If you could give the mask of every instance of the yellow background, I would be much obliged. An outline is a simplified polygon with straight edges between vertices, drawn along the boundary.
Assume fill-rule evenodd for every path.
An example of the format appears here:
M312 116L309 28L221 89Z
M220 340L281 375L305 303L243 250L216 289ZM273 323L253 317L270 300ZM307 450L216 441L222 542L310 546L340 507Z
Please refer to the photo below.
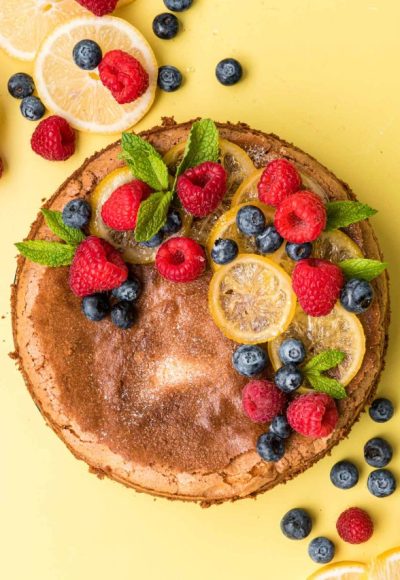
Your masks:
M86 465L77 461L43 422L7 352L11 351L9 292L15 269L13 242L23 239L41 203L88 155L106 145L112 138L80 134L78 152L66 163L49 163L31 153L29 139L34 125L20 116L17 102L7 95L6 82L11 74L31 67L0 54L0 150L7 167L0 184L1 281L1 317L0 429L0 577L9 580L161 579L176 580L303 579L317 567L307 557L307 541L295 542L284 539L279 530L280 517L289 509L300 505L310 510L315 522L312 536L325 534L336 541L335 520L343 509L354 504L369 509L374 518L377 530L370 542L354 548L337 540L337 559L365 559L400 542L398 515L399 492L387 499L374 499L365 488L368 469L362 458L362 445L372 435L387 436L397 450L400 410L390 423L378 426L365 415L337 450L299 478L258 498L203 510L197 506L140 495L117 484L88 474ZM146 34L153 46L160 64L175 64L185 73L185 85L177 94L159 94L155 106L137 128L147 128L157 123L162 115L174 115L179 122L195 116L210 116L218 120L244 121L257 128L276 133L311 153L349 183L361 199L381 210L373 220L386 257L390 261L394 311L387 364L379 392L390 396L399 407L400 363L398 353L398 253L400 235L399 156L400 119L399 28L400 9L398 0L196 0L192 9L179 16L184 28L175 41L158 41L151 32L151 19L165 8L161 0L138 0L119 11ZM328 482L330 465L342 458L354 459L361 468L360 485L348 491L339 491ZM223 88L214 78L215 63L225 56L237 56L246 68L245 80L233 88ZM400 461L397 453L391 467L400 477ZM15 0L17 26L19 1Z

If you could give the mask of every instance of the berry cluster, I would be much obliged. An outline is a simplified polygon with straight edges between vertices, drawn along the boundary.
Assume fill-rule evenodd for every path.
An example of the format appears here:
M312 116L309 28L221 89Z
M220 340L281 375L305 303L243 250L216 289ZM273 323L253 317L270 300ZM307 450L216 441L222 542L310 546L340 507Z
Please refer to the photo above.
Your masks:
M16 73L9 78L8 83L8 92L13 97L21 100L20 107L20 111L25 118L31 121L36 121L42 118L45 113L45 108L42 102L38 97L33 95L35 88L34 80L30 75L20 72L21 73Z

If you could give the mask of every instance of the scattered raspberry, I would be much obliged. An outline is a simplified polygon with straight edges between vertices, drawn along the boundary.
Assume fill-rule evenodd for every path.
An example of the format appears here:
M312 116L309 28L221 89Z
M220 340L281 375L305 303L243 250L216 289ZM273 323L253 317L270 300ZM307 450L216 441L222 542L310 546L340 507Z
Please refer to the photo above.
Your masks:
M279 206L282 201L299 190L301 185L301 178L295 167L285 159L275 159L269 163L263 172L260 180L258 184L258 196L261 202L275 207Z
M135 228L140 204L144 200L149 196L151 189L148 185L138 180L134 180L119 187L114 191L103 205L101 211L101 216L104 224L113 229L119 231L133 230Z
M108 291L120 286L127 279L128 273L127 267L118 251L107 242L94 236L90 236L79 245L76 252L70 269L69 280L70 286L74 294L81 297L95 293Z
M198 278L204 271L206 267L206 258L204 250L195 240L185 237L174 237L163 243L158 250L156 257L156 268L161 275L168 280L175 282L189 282Z
M320 438L327 437L334 429L337 423L339 416L336 404L333 398L324 393L311 392L300 396L294 399L290 404L288 408L287 415L288 421L293 430L307 437L316 438Z
M299 191L299 192L284 199L277 209L274 220L274 224L280 235L288 241L294 243L298 243L311 242L317 239L326 226L326 209L321 199L315 194L309 191Z
M177 193L186 211L197 217L204 217L214 211L218 206L222 200L226 192L226 171L220 164L211 162L206 162L186 171L183 175L179 177L177 184Z
M118 0L76 0L78 3L90 11L97 16L101 16L109 14L115 10Z
M342 540L351 544L359 544L365 542L370 539L373 533L373 523L368 513L360 508L353 507L344 511L339 517L336 524L337 531Z
M246 414L252 421L264 423L271 421L274 417L282 412L286 406L287 400L285 395L281 390L277 388L273 382L266 380L253 380L246 384L242 393L242 401L244 410Z
M57 161L69 159L75 150L75 133L66 120L61 117L54 115L43 120L39 123L34 132L31 139L31 146L34 152L48 160Z
M344 276L340 267L328 261L318 259L310 258L299 261L296 265L292 275L292 283L293 289L303 310L312 317L324 316L330 313L339 297L340 292L345 282Z
M138 60L130 54L120 50L114 50L105 54L98 67L100 78L102 82L111 92L116 101L120 104L131 103L143 95L146 91L149 85L149 75Z

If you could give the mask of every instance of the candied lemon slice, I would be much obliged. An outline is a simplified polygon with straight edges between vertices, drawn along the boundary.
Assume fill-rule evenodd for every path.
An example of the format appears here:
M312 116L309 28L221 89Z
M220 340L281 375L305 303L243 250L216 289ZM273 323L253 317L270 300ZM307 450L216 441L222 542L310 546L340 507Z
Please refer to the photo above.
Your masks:
M367 580L368 577L367 568L365 564L358 562L353 562L349 561L347 562L339 562L328 565L318 569L315 573L308 577L308 580Z
M98 184L91 196L90 201L92 209L92 215L89 228L91 234L102 238L106 240L119 250L121 251L125 260L134 264L144 264L153 262L158 248L149 248L140 244L135 241L133 231L121 232L110 229L104 223L101 217L101 210L104 203L117 188L135 179L128 167L122 167L112 172ZM175 235L186 235L190 228L191 218L187 213L182 210L183 228Z
M371 561L369 572L369 576L370 580L400 580L400 547L396 547L381 554L376 558Z
M275 263L268 258L253 254L241 254L232 262L219 268L214 274L211 280L209 290L209 309L215 323L227 337L239 343L249 344L264 343L274 339L286 330L294 315L296 304L296 298L292 290L290 277Z
M345 358L342 364L335 368L333 376L345 386L354 378L360 368L365 354L365 334L361 323L356 315L345 310L341 305L337 304L329 315L321 317L309 317L298 305L294 317L289 327L278 337L268 345L269 356L275 371L282 365L279 358L279 346L287 338L298 338L304 343L307 353L307 360L320 352L330 349L336 349L345 353Z

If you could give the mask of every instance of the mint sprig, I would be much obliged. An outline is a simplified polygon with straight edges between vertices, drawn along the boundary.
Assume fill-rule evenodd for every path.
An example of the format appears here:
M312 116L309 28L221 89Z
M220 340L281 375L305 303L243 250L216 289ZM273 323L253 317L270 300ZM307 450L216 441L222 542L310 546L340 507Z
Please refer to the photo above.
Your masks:
M26 258L33 262L50 267L54 267L67 266L71 264L76 250L76 246L56 242L52 242L41 240L29 240L31 241L21 242L15 244L20 253Z
M160 155L152 145L138 136L132 133L123 133L121 142L122 148L122 157L136 178L144 182L157 191L161 191L168 188L168 169Z
M340 382L335 379L328 377L317 372L309 372L307 375L307 379L310 384L314 390L325 393L336 399L343 399L347 397L346 391L344 387Z
M367 281L371 281L382 273L387 267L387 263L372 259L358 258L353 259L342 260L338 265L342 270L346 278L359 278Z
M328 202L326 206L327 216L327 220L326 229L327 231L345 227L349 225L363 220L377 213L377 211L366 204L352 201L336 201L332 202Z
M322 352L316 355L306 363L302 369L304 374L304 376L313 389L317 391L326 393L337 399L342 399L347 396L345 388L340 382L333 378L325 376L322 373L333 368L342 363L345 357L344 353L335 349L331 349Z
M45 219L46 224L53 233L66 242L71 245L77 245L82 242L85 238L85 236L81 230L67 226L63 221L62 217L62 213L58 211L54 211L46 209L41 209L42 213Z
M219 158L219 137L218 130L214 122L209 119L203 119L193 123L186 145L183 158L177 169L176 176L177 177L190 168L207 161L217 162Z
M145 242L152 238L160 229L164 224L166 220L169 206L173 198L173 194L172 190L167 192L158 192L154 193L147 199L140 204L135 231L135 240L139 242Z

